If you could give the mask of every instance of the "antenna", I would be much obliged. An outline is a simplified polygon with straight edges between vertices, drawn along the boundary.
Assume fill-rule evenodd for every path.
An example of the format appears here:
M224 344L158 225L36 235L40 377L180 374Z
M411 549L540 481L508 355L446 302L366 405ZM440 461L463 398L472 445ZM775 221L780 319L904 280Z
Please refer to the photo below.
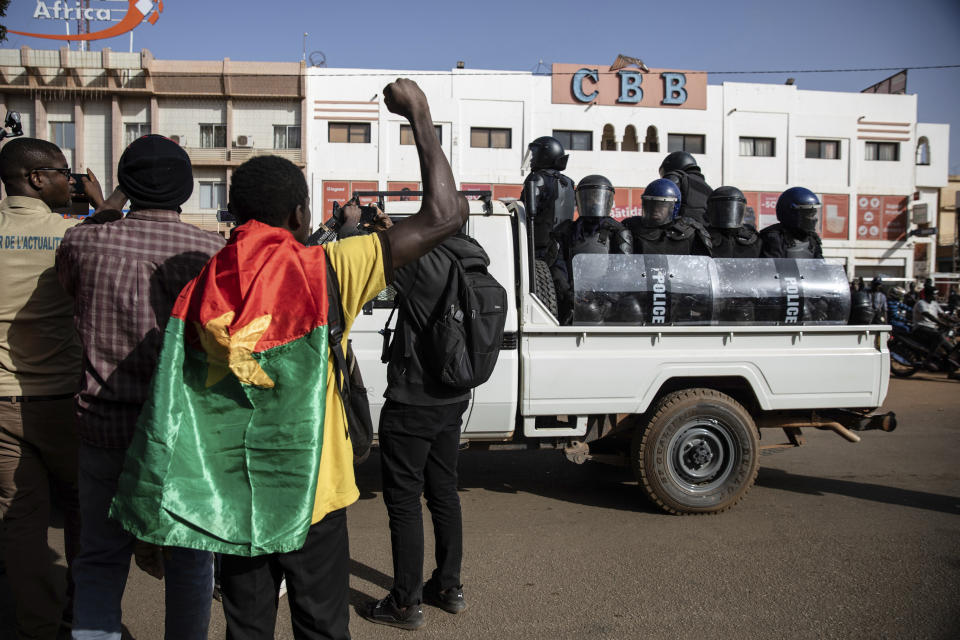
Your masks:
M327 63L325 54L321 51L312 51L309 56L309 62L311 67L326 67Z

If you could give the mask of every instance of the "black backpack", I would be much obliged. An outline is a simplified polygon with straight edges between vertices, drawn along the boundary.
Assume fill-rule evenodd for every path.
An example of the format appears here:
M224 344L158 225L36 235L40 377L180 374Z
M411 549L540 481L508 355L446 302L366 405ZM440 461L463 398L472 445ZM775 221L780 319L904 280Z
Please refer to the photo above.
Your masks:
M367 393L350 340L345 354L342 345L344 314L337 275L329 260L327 260L328 330L329 349L333 356L334 372L334 380L345 411L347 436L351 443L354 456L354 464L361 464L368 456L373 437L373 428Z
M420 342L426 347L432 361L431 370L436 371L441 383L455 389L472 389L487 381L495 368L502 342L507 310L507 292L488 271L489 258L477 242L464 234L458 234L446 240L433 250L444 254L453 264L437 304L438 314L428 325L420 336ZM403 292L398 292L395 304L383 331L385 362L389 361L390 322L398 306L402 304Z

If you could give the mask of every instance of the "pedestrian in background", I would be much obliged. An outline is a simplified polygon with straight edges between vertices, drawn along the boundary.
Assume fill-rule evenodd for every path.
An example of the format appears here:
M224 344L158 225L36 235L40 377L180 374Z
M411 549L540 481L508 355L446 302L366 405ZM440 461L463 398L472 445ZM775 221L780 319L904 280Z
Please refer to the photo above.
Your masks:
M149 135L132 142L120 158L117 172L120 189L130 200L130 214L110 224L77 227L66 234L57 254L56 269L65 290L76 298L75 320L84 348L83 372L76 407L81 442L79 452L79 486L82 521L81 550L74 569L77 588L73 637L78 640L103 639L120 640L122 627L121 602L136 540L107 516L131 439L157 365L163 332L178 293L225 243L220 236L180 221L179 208L191 195L194 183L190 158L179 145L158 135ZM154 556L156 575L166 577L166 639L171 640L207 638L213 582L211 554L174 547Z

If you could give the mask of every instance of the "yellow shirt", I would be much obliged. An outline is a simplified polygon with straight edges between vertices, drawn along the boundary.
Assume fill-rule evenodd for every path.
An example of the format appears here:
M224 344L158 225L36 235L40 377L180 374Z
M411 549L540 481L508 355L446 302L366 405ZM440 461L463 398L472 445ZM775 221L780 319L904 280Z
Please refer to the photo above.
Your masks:
M346 418L343 405L336 388L333 358L328 359L328 378L326 392L326 409L321 459L312 520L316 524L328 513L350 505L358 499L359 493L355 482L352 445L346 437ZM364 304L371 300L387 286L385 272L391 268L387 264L379 234L348 238L325 246L326 255L337 274L345 318L342 345L346 352L350 327Z

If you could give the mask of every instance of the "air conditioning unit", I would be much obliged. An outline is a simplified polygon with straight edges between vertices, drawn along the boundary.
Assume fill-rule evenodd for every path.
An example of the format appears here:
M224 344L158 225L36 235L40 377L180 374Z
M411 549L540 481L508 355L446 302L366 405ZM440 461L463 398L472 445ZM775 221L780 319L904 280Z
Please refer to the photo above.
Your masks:
M186 141L186 136L178 135L168 135L169 139L179 145L184 146Z
M252 148L254 145L254 140L252 136L246 135L238 135L236 139L236 147L241 148Z

